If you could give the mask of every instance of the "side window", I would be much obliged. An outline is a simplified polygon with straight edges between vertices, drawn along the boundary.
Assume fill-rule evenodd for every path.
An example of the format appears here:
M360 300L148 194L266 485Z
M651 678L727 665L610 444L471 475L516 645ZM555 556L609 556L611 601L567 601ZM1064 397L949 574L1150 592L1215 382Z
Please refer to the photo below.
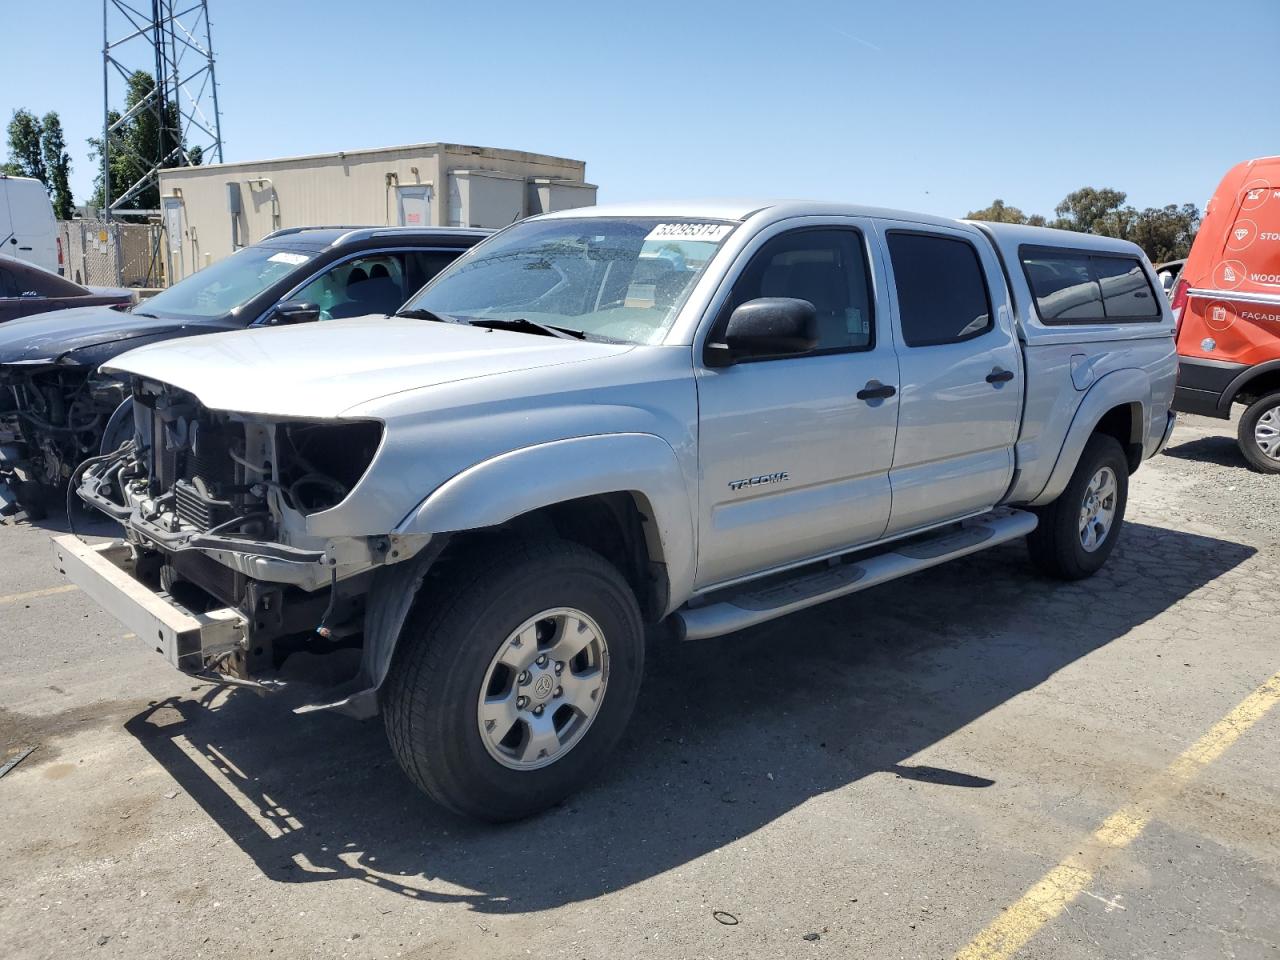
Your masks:
M380 253L355 258L339 263L292 295L290 300L313 302L320 306L322 320L371 315L384 315L394 313L405 301L412 290L406 291L404 262L401 254Z
M1042 320L1047 323L1064 322L1082 319L1096 319L1103 315L1101 290L1094 279L1087 255L1054 251L1024 251L1022 253L1022 262Z
M1145 272L1138 261L1131 258L1117 257L1091 256L1090 259L1101 289L1105 317L1112 319L1154 318L1160 316L1161 312Z
M1025 274L1033 292L1040 317L1044 323L1077 323L1151 319L1160 317L1161 311L1156 295L1140 262L1133 257L1098 255L1078 251L1023 247L1020 256Z
M907 347L917 347L955 343L973 338L993 329L992 309L984 272L976 249L967 241L931 234L890 231L887 236L897 293L903 337Z
M428 250L405 253L406 292L410 296L425 285L464 252L460 249L456 251L444 251Z
M866 350L874 344L873 310L862 235L854 229L799 229L768 240L754 256L735 284L721 322L740 304L762 297L790 297L810 301L817 311L819 339L815 352L842 350Z
M0 267L0 298L15 298L20 296L20 291L13 272L3 267Z

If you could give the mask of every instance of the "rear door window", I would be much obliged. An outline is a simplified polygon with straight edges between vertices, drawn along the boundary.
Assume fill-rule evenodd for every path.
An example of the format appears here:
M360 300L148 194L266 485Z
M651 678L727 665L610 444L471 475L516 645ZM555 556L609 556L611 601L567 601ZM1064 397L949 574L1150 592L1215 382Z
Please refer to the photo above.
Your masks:
M961 342L979 336L993 328L991 303L982 266L975 248L967 241L935 234L889 231L887 237L897 293L903 339L908 347L919 347Z
M1136 257L1091 254L1080 251L1023 246L1019 253L1024 273L1033 293L1040 319L1047 324L1096 323L1153 320L1161 317L1161 306L1144 267Z

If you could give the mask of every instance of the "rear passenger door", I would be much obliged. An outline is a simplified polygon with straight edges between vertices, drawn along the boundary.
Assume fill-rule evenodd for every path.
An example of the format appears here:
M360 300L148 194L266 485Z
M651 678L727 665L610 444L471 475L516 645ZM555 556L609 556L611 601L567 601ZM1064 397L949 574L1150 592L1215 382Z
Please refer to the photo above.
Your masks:
M1003 282L990 283L987 279L1003 277L992 249L973 234L940 226L909 228L886 223L881 225L891 274L900 376L900 396L897 438L890 475L892 506L887 535L897 534L988 509L1001 501L1011 482L1023 391L1021 356Z

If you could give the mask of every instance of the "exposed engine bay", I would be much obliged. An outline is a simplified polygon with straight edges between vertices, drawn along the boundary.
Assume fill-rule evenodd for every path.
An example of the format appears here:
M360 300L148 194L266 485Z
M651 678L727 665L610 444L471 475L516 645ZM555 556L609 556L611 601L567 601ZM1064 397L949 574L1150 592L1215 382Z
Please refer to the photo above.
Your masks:
M126 385L107 376L92 377L90 367L46 362L0 365L0 462L0 478L17 494L30 514L45 493L61 491L77 465L87 457L97 454L105 426L128 394Z
M244 618L244 643L214 666L221 672L242 677L270 670L296 649L329 650L360 633L364 594L375 569L400 553L390 547L390 537L315 537L307 533L307 517L341 503L367 470L382 440L383 424L372 420L329 421L273 420L206 409L191 395L162 384L136 379L132 386L135 432L116 451L87 460L71 478L82 501L120 521L133 552L133 576L196 613L231 607Z

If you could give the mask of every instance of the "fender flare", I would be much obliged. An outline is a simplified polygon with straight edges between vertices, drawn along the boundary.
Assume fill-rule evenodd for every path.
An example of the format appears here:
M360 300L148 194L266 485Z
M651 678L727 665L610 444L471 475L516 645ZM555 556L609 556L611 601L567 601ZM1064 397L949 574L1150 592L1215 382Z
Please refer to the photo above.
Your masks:
M1135 368L1126 368L1105 374L1092 385L1079 405L1069 427L1048 480L1039 494L1029 502L1033 506L1042 506L1055 500L1067 486L1086 444L1105 414L1116 407L1137 405L1141 408L1138 419L1139 435L1132 440L1145 446L1148 412L1152 408L1151 383L1146 372Z
M1280 359L1262 362L1249 367L1238 374L1222 392L1217 402L1217 408L1220 415L1228 418L1237 396L1249 383L1258 377L1273 372L1280 373Z
M653 434L627 433L589 436L553 441L511 451L478 463L455 475L423 499L395 528L395 535L430 535L426 546L418 555L380 571L371 587L367 605L365 641L359 674L332 694L329 702L298 708L297 712L333 710L363 719L378 713L378 691L386 677L403 627L418 591L436 559L455 533L492 527L538 509L582 497L610 493L630 493L638 499L641 511L652 521L645 524L650 559L666 564L669 585L667 613L686 599L692 587L695 558L695 531L692 501L678 457L667 441Z
M588 436L552 441L511 451L473 465L442 484L402 520L394 532L398 534L428 534L453 533L496 526L543 507L583 497L611 493L635 494L642 512L653 522L648 545L651 559L666 563L674 597L686 584L692 585L695 549L692 501L677 454L666 440L653 434L624 433Z

